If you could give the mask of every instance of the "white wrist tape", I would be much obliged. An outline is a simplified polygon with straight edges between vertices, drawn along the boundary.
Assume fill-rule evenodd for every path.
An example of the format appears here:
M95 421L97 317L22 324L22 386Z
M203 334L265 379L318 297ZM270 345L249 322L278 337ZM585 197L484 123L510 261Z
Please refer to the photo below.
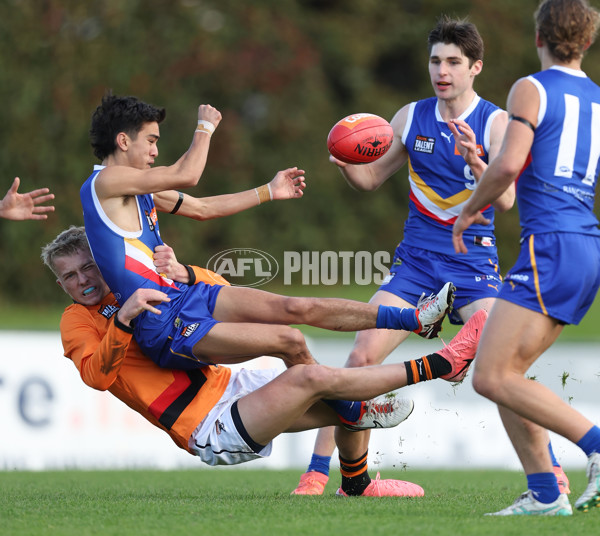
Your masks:
M215 125L208 121L204 120L198 120L198 124L196 129L196 133L197 132L207 133L210 137L215 130Z

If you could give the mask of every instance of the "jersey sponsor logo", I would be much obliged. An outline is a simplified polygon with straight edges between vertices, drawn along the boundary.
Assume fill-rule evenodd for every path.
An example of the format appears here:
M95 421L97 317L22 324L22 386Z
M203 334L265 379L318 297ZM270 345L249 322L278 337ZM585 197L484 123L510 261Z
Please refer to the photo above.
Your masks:
M149 213L146 209L145 211L145 215L148 225L150 231L154 231L156 222L157 222L155 210ZM154 219L152 216L152 212L154 212Z
M197 323L195 323L184 327L181 333L181 336L186 337L188 337L192 335L199 326L201 324Z
M476 150L477 156L482 157L486 156L482 145L478 144L476 146ZM458 156L462 156L458 150L458 148L455 144L455 147L454 154Z
M475 236L474 239L474 244L486 247L491 247L495 245L495 241L494 237L480 236Z
M504 278L508 281L519 281L524 282L529 281L529 275L525 274L507 274L506 278Z
M452 140L452 134L446 134L445 132L441 132L442 137L444 137L450 143Z
M413 147L413 151L429 154L433 154L435 142L435 138L420 135L416 135L415 140Z
M475 282L489 281L493 281L499 283L503 282L500 276L498 276L490 274L481 274L479 275L474 276L475 280Z
M110 319L120 308L119 306L111 305L104 305L98 310L99 314L108 319Z

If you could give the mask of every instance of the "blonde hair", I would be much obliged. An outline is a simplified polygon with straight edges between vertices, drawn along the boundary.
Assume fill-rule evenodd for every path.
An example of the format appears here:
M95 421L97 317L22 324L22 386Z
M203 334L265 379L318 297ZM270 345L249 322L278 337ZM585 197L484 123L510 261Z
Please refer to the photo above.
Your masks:
M540 37L548 47L551 54L560 61L566 63L582 57L586 48L595 40L600 19L600 13L588 4L587 0L543 0L534 15L537 31Z
M63 257L72 255L82 251L86 252L90 250L84 226L72 226L63 231L51 242L42 247L41 258L45 265L49 267L58 278L55 266L55 259L58 257Z

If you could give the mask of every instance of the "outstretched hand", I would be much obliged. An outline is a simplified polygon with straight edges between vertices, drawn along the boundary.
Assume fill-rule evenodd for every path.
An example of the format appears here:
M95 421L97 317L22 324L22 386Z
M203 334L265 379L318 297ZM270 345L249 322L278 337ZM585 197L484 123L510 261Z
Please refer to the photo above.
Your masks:
M161 311L154 306L164 302L169 302L170 298L163 292L149 288L140 288L135 291L127 300L123 305L117 314L120 322L129 326L132 320L144 311L148 311L160 315Z
M43 220L48 218L46 213L55 211L55 207L47 205L39 206L55 198L54 194L50 194L48 188L37 189L24 194L19 194L18 190L20 183L20 179L16 176L11 187L5 196L0 202L0 217L12 220Z
M477 149L476 138L475 134L471 127L463 120L459 119L453 119L447 123L454 136L455 144L458 151L464 159L467 164L471 165L479 156Z
M463 235L464 231L474 224L488 225L490 224L490 220L484 217L482 213L478 211L475 215L469 216L466 215L463 210L459 215L454 224L452 232L452 241L456 253L467 253L468 251L463 239Z
M303 191L306 186L305 179L305 171L301 170L296 167L292 167L278 172L269 184L270 189L273 200L278 200L299 198L303 196Z

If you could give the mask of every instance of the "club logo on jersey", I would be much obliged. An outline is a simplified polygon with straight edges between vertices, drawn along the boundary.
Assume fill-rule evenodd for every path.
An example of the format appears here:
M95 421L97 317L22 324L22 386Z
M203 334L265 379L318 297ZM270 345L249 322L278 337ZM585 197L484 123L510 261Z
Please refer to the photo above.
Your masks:
M98 313L108 319L110 319L120 308L119 306L111 305L104 305L99 309Z
M181 333L182 337L188 337L192 335L199 326L201 324L197 323L194 323L184 327Z
M420 135L416 135L414 144L412 149L416 152L431 154L434 152L435 138Z
M145 210L145 214L149 228L150 231L154 231L156 225L158 221L157 214L155 206L149 214L149 212Z
M475 236L474 239L474 244L477 245L487 247L493 247L495 244L495 240L493 237L479 236Z

